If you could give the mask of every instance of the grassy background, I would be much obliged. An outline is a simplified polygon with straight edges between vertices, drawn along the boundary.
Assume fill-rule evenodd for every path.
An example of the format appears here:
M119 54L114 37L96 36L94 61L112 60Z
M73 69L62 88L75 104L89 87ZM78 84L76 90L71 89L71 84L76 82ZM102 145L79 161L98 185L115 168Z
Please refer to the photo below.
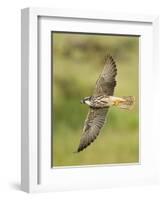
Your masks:
M98 164L121 163L125 163L138 162L139 158L139 108L138 104L139 99L138 92L138 78L139 44L139 37L124 36L94 35L55 33L52 34L53 40L52 44L53 52L53 80L53 122L52 161L54 166L62 166L85 165ZM86 96L90 96L94 89L96 81L103 68L104 62L104 58L108 52L110 53L116 61L118 71L117 80L117 85L114 94L116 96L127 96L131 95L135 96L136 100L135 108L131 111L125 111L114 107L109 110L107 121L98 138L85 150L80 153L76 154L73 153L78 147L83 127L84 121L88 111L88 106L80 104L80 99Z

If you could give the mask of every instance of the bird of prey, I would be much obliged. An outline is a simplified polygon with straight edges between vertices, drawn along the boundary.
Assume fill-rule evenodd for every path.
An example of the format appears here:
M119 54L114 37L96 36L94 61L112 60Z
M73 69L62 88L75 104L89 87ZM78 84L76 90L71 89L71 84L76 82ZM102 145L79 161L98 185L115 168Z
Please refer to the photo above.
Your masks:
M113 56L107 55L102 73L100 75L98 80L97 80L95 89L92 96L86 97L80 101L82 102L80 103L87 104L89 107L89 111L87 115L87 117L85 121L82 135L80 141L80 143L76 152L79 152L88 147L96 138L99 134L102 127L103 127L108 110L111 106L116 106L120 108L129 110L133 107L135 100L134 96L118 97L113 96L114 92L114 89L116 85L116 81L115 78L117 74L117 70L115 62L112 57Z

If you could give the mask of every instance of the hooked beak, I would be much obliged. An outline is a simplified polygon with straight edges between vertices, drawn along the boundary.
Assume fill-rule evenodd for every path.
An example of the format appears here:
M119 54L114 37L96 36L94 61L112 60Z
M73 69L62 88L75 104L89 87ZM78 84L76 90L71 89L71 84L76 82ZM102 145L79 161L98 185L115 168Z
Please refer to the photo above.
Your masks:
M83 104L84 104L83 98L81 101L80 99L80 103Z

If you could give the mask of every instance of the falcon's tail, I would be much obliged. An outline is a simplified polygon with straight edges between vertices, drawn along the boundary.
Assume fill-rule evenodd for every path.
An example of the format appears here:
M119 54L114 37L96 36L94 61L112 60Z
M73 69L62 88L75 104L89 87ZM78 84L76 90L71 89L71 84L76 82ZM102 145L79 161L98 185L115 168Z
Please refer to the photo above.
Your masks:
M133 96L125 96L127 97L122 97L123 100L118 102L116 106L122 109L130 110L134 107L135 101L135 97Z

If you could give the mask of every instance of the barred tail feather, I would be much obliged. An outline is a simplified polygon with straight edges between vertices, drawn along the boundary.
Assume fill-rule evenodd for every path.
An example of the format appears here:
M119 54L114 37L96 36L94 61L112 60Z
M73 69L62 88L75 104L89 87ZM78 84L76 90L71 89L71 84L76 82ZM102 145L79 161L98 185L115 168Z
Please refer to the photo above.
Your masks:
M121 101L117 106L122 109L131 110L133 109L135 102L135 97L133 96L125 96L127 97L123 97L121 98L125 101Z

